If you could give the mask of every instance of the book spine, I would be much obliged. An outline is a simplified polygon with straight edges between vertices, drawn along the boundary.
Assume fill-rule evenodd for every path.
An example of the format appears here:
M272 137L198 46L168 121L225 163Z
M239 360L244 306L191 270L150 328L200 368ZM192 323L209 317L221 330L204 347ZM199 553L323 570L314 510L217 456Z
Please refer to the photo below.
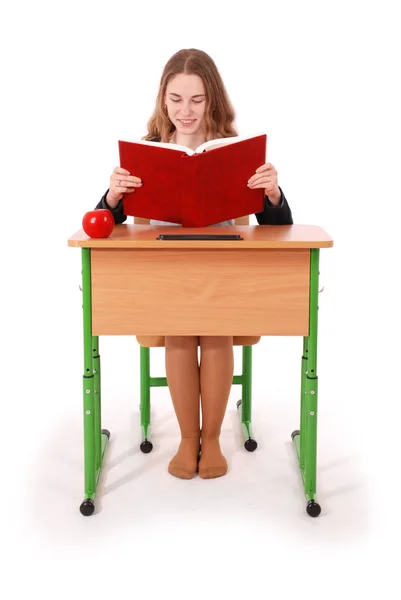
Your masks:
M181 158L181 206L182 226L187 227L191 227L202 226L198 224L202 222L202 211L197 201L197 194L196 175L197 165L196 154L190 156L184 153Z

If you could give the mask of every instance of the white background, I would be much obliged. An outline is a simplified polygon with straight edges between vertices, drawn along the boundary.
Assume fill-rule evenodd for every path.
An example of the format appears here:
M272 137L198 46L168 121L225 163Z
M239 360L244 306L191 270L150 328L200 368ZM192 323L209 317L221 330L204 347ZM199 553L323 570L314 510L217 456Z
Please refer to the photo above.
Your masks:
M2 537L10 599L34 591L42 597L104 597L163 596L215 598L274 594L275 598L309 597L313 593L332 598L379 591L386 598L395 598L396 548L401 527L398 507L400 394L399 375L400 318L398 226L395 214L400 199L399 28L395 1L288 2L164 2L159 5L130 2L5 2L0 12L1 48L2 293L1 297ZM233 388L221 439L231 468L227 477L207 485L198 478L185 484L167 475L166 467L177 446L178 432L167 390L156 390L153 402L155 450L149 457L138 453L138 346L134 338L101 339L104 426L113 431L96 515L86 520L77 511L83 496L82 417L82 329L79 250L67 247L67 239L80 228L83 214L94 207L108 186L109 173L118 163L117 138L142 136L153 109L162 67L179 48L198 47L214 57L237 113L237 127L242 136L265 130L268 135L268 158L276 167L296 223L321 225L334 239L334 249L322 250L319 338L319 391L318 496L323 512L315 521L305 515L305 503L289 437L298 424L301 339L265 338L254 350L254 431L259 443L259 451L249 456L242 448L235 407L238 391ZM163 375L163 353L155 351L154 375Z

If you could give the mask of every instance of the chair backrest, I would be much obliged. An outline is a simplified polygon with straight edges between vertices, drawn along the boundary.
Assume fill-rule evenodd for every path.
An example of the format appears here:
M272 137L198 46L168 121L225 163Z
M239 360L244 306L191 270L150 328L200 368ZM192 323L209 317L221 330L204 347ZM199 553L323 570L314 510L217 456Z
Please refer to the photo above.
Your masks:
M249 225L249 215L241 217L234 219L235 225ZM138 217L134 217L134 224L149 224L150 220L145 218Z

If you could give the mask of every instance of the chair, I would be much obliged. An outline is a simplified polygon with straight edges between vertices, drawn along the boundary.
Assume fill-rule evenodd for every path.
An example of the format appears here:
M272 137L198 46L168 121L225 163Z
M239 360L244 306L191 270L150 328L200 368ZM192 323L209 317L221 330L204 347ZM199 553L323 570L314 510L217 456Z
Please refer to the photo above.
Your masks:
M164 336L149 336L141 335L136 337L140 347L140 407L142 439L140 448L143 453L150 453L153 448L150 431L150 391L152 387L168 386L167 377L150 377L150 348L165 347L165 341ZM244 446L247 451L253 452L257 447L257 443L252 434L251 419L252 366L252 346L258 343L262 337L252 336L233 336L233 346L242 346L242 374L233 376L233 385L242 385L241 399L237 401L237 409L239 410L244 438ZM249 215L235 219L235 225L249 225ZM134 224L149 224L149 219L134 217Z

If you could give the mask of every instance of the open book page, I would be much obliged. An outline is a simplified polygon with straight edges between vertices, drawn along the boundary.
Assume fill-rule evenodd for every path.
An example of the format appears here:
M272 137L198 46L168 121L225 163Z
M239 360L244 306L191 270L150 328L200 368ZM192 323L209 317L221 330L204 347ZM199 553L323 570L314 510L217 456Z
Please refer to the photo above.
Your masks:
M235 143L256 137L264 134L260 133L261 134L257 134L246 136L236 136L227 138L223 138L211 140L205 142L196 148L195 153L201 153L204 151L215 149L226 145Z
M165 142L157 142L145 140L136 140L133 139L129 140L121 140L126 141L133 143L165 148L175 150L179 150L180 152L184 152L190 155L194 154L195 151L186 146L178 144Z
M161 147L187 153L185 154L192 155L220 147L256 137L264 134L257 134L246 136L236 136L228 138L223 138L206 141L199 146L194 150L184 145L177 144L175 143L157 142L145 140L125 140L127 141L147 145L158 147Z

